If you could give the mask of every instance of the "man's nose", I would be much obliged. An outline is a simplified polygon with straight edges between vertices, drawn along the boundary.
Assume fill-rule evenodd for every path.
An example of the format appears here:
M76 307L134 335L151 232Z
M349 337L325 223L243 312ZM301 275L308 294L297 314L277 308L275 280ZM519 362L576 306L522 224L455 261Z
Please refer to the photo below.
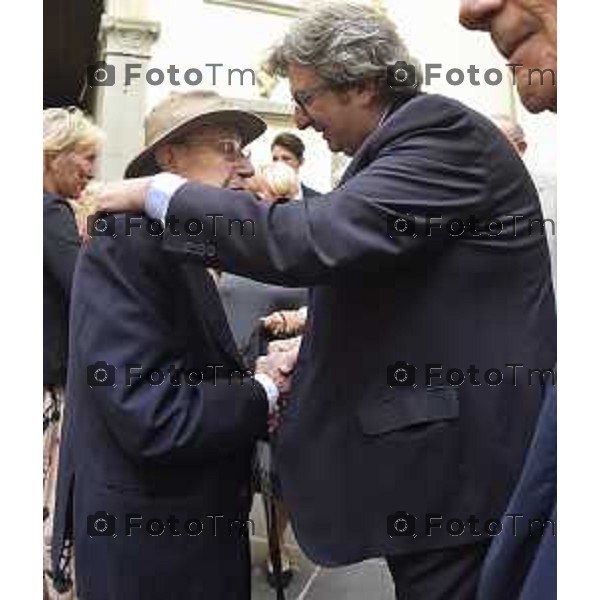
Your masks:
M307 114L305 110L300 107L295 107L294 118L296 125L299 130L303 130L312 125L313 121L311 117Z
M236 168L237 175L244 178L248 178L253 176L255 172L254 168L249 158L244 158L239 160Z
M495 14L502 8L506 0L461 0L459 18L460 23L465 27L469 29L490 30L490 21Z

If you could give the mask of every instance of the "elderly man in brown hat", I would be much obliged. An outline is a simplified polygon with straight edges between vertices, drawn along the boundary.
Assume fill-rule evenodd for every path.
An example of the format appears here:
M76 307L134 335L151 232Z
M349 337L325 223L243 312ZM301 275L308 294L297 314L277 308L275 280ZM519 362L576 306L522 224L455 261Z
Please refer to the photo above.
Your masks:
M251 450L256 439L265 432L269 410L277 402L277 384L265 373L249 376L237 352L213 279L203 266L157 251L162 242L162 223L124 214L95 219L90 224L90 241L80 257L73 284L67 410L58 512L60 516L54 539L54 579L57 586L69 586L67 562L71 539L77 550L77 589L80 600L193 598L241 600L250 597L249 528ZM213 92L172 94L152 111L146 121L146 148L127 166L127 177L171 171L199 182L230 188L241 187L253 171L243 147L263 133L266 124L256 115L237 110Z

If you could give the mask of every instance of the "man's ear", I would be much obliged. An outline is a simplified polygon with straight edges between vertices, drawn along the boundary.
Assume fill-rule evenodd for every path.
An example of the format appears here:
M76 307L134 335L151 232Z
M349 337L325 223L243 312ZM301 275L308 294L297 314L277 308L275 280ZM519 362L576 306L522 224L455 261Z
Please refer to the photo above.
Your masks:
M361 103L365 106L371 106L374 104L379 102L379 91L378 86L376 81L372 79L364 81L357 84L355 88L361 100Z
M176 167L176 158L171 145L169 144L164 144L155 149L154 153L154 157L156 162L161 168L161 170L168 171L173 171Z
M528 145L526 141L525 140L521 140L517 142L517 148L520 155L524 155L527 149Z

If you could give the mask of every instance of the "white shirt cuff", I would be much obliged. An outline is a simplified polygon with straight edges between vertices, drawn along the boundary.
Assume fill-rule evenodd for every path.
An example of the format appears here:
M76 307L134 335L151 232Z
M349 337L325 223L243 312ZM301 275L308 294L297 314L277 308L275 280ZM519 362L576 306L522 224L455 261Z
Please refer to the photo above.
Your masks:
M254 375L254 380L263 386L266 394L269 406L269 412L271 413L275 409L276 405L279 395L279 391L275 383L272 378L268 375L264 373L258 373Z
M166 216L170 203L172 197L179 188L187 182L187 179L173 173L163 172L152 177L145 199L145 212L149 218L160 220L165 223Z

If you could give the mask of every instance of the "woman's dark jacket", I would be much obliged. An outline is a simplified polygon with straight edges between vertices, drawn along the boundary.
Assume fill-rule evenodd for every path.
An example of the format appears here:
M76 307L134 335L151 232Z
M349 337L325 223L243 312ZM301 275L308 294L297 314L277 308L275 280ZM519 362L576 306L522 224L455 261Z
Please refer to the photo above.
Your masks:
M68 329L68 313L72 279L80 245L77 227L73 211L67 200L56 194L45 192L43 196L43 319L44 338L43 342L44 354L43 359L44 385L64 385L66 381L66 372Z

